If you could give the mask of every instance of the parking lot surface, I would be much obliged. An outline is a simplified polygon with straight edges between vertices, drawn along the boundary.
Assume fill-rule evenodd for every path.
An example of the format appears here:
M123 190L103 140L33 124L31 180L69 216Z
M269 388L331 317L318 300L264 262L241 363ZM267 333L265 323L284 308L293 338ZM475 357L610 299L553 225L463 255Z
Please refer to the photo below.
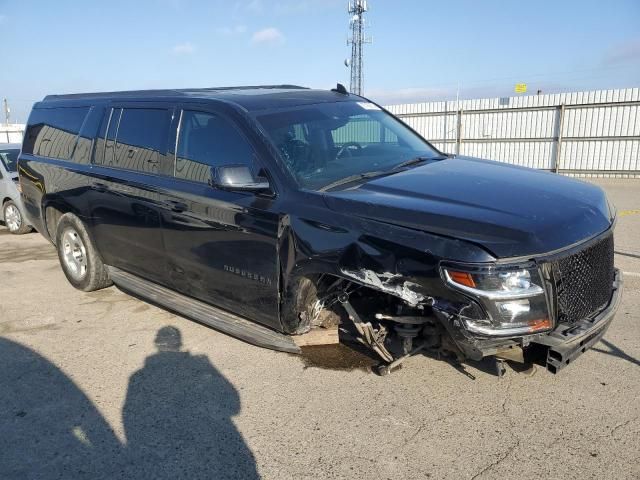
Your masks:
M602 342L555 376L540 368L524 372L510 370L499 380L485 364L468 364L466 373L439 359L419 355L386 378L370 373L368 358L342 351L334 362L326 352L313 351L302 357L257 348L131 297L114 287L91 293L78 292L67 282L59 266L54 248L36 233L15 237L0 229L0 478L381 478L532 478L640 478L640 197L640 180L599 180L620 212L616 233L616 265L624 271L625 294L617 316Z

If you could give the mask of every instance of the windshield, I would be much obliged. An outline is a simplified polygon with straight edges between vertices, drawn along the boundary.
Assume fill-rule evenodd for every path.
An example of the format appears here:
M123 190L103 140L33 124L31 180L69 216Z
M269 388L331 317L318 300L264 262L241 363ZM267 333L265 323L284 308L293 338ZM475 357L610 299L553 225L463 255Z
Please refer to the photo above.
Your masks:
M6 150L4 151L0 151L0 160L3 164L5 168L8 172L17 172L17 161L19 150Z
M341 102L307 105L258 116L257 118L282 156L289 170L304 188L316 190L354 176L387 172L403 163L415 158L427 160L438 158L442 155L402 123L373 104L363 102Z

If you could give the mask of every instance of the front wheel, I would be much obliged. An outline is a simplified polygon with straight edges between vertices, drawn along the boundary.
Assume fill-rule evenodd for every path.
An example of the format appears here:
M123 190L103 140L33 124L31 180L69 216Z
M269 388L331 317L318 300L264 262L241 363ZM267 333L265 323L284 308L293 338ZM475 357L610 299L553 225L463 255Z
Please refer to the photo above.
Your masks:
M61 217L58 223L56 233L56 246L61 266L69 282L77 289L88 292L108 287L112 284L106 268L91 241L82 221L75 214L67 213Z
M11 234L19 235L27 233L31 231L30 227L24 220L24 218L19 208L13 201L9 200L3 204L3 216L5 224Z

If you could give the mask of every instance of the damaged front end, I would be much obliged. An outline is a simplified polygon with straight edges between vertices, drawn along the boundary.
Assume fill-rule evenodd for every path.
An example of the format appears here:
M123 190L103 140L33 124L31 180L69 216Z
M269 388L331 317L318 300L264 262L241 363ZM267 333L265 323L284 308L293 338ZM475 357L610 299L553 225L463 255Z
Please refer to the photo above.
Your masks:
M509 263L503 261L483 262L458 262L441 259L429 252L418 254L399 246L395 249L382 249L378 241L364 245L360 244L343 256L337 276L323 274L317 284L318 299L313 304L313 314L317 319L330 310L341 319L342 327L352 332L357 341L372 349L383 362L378 372L386 374L410 356L422 351L428 351L451 358L458 362L495 357L499 376L503 359L523 363L542 358L542 364L555 373L593 345L602 337L614 315L620 297L621 285L620 275L613 267L612 252L598 252L599 263L591 262L588 277L578 285L583 289L599 281L598 299L578 299L598 303L584 318L570 322L563 309L562 300L571 285L568 277L562 278L554 259L541 258Z

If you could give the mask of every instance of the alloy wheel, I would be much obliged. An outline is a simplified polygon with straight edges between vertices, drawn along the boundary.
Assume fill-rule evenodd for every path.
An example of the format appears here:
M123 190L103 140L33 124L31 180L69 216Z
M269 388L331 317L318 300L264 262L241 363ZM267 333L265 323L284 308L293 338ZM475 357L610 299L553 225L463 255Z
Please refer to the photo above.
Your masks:
M16 232L21 228L22 224L22 216L18 208L14 204L10 204L5 208L4 215L5 223L8 229L12 232Z
M75 280L81 280L87 275L87 255L86 248L80 236L76 230L69 227L64 232L62 236L62 257L68 272Z

